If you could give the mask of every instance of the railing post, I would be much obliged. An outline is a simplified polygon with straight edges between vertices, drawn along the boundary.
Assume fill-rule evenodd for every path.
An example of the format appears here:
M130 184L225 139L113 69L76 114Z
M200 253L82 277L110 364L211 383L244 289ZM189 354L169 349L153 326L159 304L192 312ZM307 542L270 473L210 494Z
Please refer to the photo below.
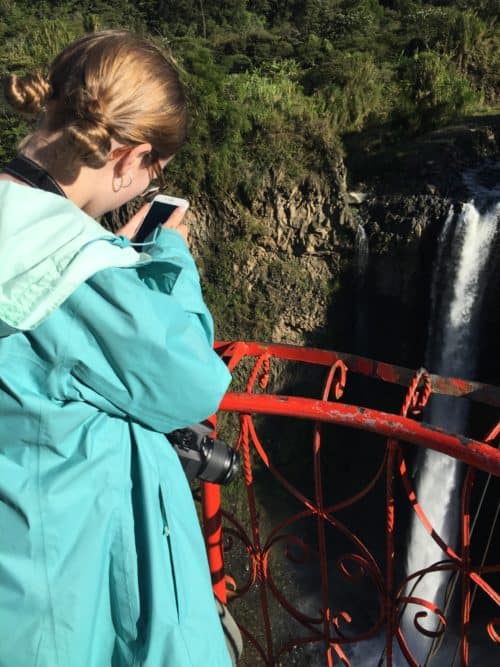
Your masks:
M214 593L221 603L227 604L227 595L224 568L222 526L221 501L221 493L219 485L207 482L203 482L201 486L202 494L202 512L204 533L208 559ZM209 420L213 428L212 437L216 437L216 416L212 416Z

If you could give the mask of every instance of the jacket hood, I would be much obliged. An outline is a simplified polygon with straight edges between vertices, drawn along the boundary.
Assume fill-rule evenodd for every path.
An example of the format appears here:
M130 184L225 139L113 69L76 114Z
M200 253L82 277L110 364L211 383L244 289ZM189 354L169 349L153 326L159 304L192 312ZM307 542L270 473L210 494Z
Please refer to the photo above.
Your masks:
M108 231L69 200L54 194L9 181L0 181L0 337L19 331L34 329L68 298L76 288L91 276L102 269L114 267L132 267L148 263L151 259L147 253L139 253L132 248L128 239L116 236Z

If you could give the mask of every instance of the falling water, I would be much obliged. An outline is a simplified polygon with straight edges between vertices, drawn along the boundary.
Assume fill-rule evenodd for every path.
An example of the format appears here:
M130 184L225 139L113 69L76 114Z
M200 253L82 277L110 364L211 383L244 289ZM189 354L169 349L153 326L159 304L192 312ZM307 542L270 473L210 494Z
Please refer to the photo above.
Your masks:
M365 289L369 259L369 243L367 235L362 225L358 224L355 237L355 269L354 278L355 298L353 302L355 305L353 314L354 330L351 344L352 350L355 354L366 354L366 341L368 326L368 318Z
M356 267L359 282L364 282L364 279L369 259L369 245L367 236L363 226L358 224L355 237Z
M472 379L475 372L478 344L478 330L482 301L488 275L488 262L500 212L500 203L490 203L481 213L472 202L464 205L458 214L450 212L439 240L438 254L433 279L431 323L426 364L431 371L442 375ZM416 494L433 527L446 543L454 545L457 530L456 509L456 495L459 467L454 459L428 450L421 461ZM446 555L431 538L414 514L412 521L410 540L408 547L407 572L412 573L445 559ZM463 433L467 424L467 406L464 401L445 397L433 397L425 417L426 421L456 433ZM409 603L403 618L403 629L411 650L420 664L430 664L428 657L432 642L415 630L413 623L414 615L423 608ZM449 576L445 572L425 575L412 591L412 596L428 600L442 608ZM430 629L436 628L436 617L429 613L430 620L421 620L419 624Z

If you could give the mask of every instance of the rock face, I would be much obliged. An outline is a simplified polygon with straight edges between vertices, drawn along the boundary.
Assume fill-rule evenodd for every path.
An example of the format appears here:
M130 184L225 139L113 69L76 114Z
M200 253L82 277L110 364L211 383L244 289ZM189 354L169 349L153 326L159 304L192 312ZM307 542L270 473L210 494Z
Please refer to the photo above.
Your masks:
M423 194L409 196L397 195L375 196L366 201L358 210L370 244L370 257L362 288L357 295L357 308L363 312L364 331L358 335L355 344L357 353L390 362L413 367L419 366L423 363L431 287L433 261L437 245L437 237L453 203L450 198ZM353 313L354 320L360 317Z
M405 365L420 366L424 357L433 265L439 233L452 206L457 207L471 196L463 179L465 170L481 166L482 179L493 181L499 174L487 166L500 152L500 123L498 117L490 117L432 133L416 141L399 160L394 159L395 149L382 170L376 159L375 166L368 160L353 189L349 190L345 166L340 164L336 177L328 181L319 176L311 177L307 182L288 188L272 182L263 194L256 199L250 209L253 216L264 223L266 230L265 238L258 240L254 262L258 260L262 269L268 260L286 262L290 273L300 274L301 280L282 281L278 292L274 295L272 280L263 279L257 289L269 290L274 303L271 339L340 348ZM357 265L356 229L363 227L369 247L369 261L360 276Z
M194 205L189 215L194 251L199 258L206 282L216 282L215 312L221 314L218 324L218 331L233 336L239 332L228 329L227 314L230 309L239 307L248 315L248 322L242 320L239 336L251 338L266 337L274 341L301 344L322 335L328 326L328 309L332 291L352 256L357 225L345 200L346 186L344 165L339 161L337 172L326 179L312 173L305 181L293 184L283 182L274 174L270 173L265 186L246 207L237 197L225 199L223 207L201 201ZM228 292L241 290L241 301L228 299ZM226 303L220 308L220 299Z
M333 174L311 174L299 183L284 182L278 174L270 173L251 201L234 193L218 203L201 197L188 213L195 252L200 261L208 298L214 312L219 337L255 339L342 349L404 365L421 365L424 355L433 262L439 233L450 208L469 197L462 176L465 169L483 163L500 149L500 128L497 120L475 126L459 126L435 132L415 142L400 158L379 155L365 161L364 171L352 170L358 181L350 186L346 167L340 158ZM361 224L369 247L369 261L360 273L357 263L357 232Z

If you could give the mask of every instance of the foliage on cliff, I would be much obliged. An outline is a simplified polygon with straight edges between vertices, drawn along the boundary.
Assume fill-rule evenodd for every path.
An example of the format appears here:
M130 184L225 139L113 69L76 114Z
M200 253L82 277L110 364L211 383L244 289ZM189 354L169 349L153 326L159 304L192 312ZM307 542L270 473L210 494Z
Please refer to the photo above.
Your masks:
M383 139L415 134L443 124L464 113L500 103L500 30L497 0L422 1L418 0L143 0L43 0L34 4L28 0L0 0L1 71L22 71L34 68L45 68L59 48L84 31L120 26L150 35L158 43L173 50L190 91L193 118L190 144L171 169L178 187L189 194L204 191L222 192L238 188L251 191L266 170L273 169L293 179L312 170L322 172L330 170L342 146L342 135L378 126ZM5 160L26 127L3 106L0 111L0 159Z

